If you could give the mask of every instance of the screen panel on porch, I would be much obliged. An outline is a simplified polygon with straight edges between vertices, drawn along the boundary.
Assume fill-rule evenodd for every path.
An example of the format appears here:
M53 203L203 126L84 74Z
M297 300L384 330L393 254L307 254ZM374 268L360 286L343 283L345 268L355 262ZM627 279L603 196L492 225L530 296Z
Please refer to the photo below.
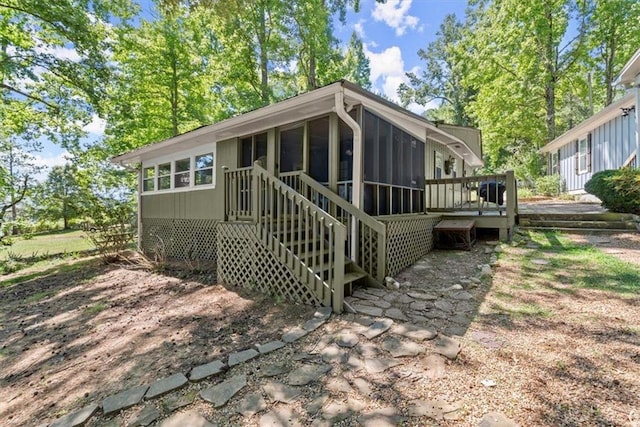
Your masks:
M248 167L252 166L253 162L260 159L266 159L267 153L267 133L262 133L260 134L254 135L243 138L240 141L240 161L239 167Z
M317 181L326 185L329 181L329 116L314 120L308 121L309 147L309 175Z
M303 150L304 126L301 126L290 129L284 130L280 132L280 153L279 172L289 172L303 169Z
M364 208L367 213L374 216L383 215L424 212L424 156L425 144L411 135L372 113L365 110L364 127Z

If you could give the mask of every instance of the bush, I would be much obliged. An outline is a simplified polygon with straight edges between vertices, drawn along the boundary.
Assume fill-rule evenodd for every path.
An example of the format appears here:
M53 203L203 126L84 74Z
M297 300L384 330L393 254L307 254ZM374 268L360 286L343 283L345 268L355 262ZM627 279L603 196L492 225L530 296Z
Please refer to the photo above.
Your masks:
M640 214L640 170L627 168L616 170L607 170L596 173L585 185L585 190L589 193L594 195L602 201L602 206L614 212Z
M537 194L552 197L556 197L560 195L561 191L561 177L557 174L540 177L536 179L535 184Z

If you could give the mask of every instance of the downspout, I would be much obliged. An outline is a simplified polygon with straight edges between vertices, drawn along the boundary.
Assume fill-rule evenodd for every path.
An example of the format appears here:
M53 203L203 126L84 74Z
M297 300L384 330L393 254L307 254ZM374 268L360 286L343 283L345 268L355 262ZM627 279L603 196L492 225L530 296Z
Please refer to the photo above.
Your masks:
M137 213L137 250L141 252L142 250L142 220L141 211L142 207L141 203L142 199L141 197L142 189L142 163L139 168L134 168L124 164L122 161L117 163L126 170L130 172L137 172L137 206L138 204Z
M353 160L352 179L353 183L352 194L352 203L357 209L361 209L362 199L363 165L362 166L363 154L362 133L360 125L345 111L344 102L344 88L341 86L338 92L335 93L335 104L333 110L352 130L353 134ZM358 226L357 221L352 221L351 234L351 255L353 260L357 262L358 236Z
M637 82L634 88L635 92L635 115L636 127L635 131L636 147L636 152L635 167L640 169L640 82Z

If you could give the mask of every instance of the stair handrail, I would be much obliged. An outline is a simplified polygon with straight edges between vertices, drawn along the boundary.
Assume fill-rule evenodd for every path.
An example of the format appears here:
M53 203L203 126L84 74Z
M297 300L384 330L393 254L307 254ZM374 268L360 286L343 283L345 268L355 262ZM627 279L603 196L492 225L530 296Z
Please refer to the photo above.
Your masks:
M358 255L352 260L381 285L383 283L386 272L386 224L374 218L356 207L351 203L315 180L310 176L303 172L299 172L299 178L301 183L319 194L328 200L333 206L329 206L326 210L333 215L337 217L336 212L336 207L349 214L355 221L355 225L356 235L354 236L352 230L348 230L347 239L347 247L349 252L353 254L350 245L355 241L357 249L354 253ZM364 243L365 235L371 237L375 232L376 249L375 264L374 266L373 254L368 255L373 259L363 259L365 251L363 247ZM314 199L305 188L300 188L299 191L310 200Z
M273 175L256 162L252 172L252 206L253 216L261 241L279 260L287 265L300 281L304 284L326 305L331 305L335 312L342 312L344 295L344 279L346 227L337 219ZM302 258L303 249L312 252L312 257ZM322 276L322 271L328 271L327 279ZM287 216L295 221L284 222ZM319 248L314 245L318 241L322 242ZM324 243L329 246L325 250ZM298 237L294 238L296 232Z

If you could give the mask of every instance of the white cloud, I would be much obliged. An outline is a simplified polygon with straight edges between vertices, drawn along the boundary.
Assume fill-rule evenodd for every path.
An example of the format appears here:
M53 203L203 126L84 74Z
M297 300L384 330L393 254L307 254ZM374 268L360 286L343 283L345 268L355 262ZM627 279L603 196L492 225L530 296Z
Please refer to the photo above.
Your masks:
M359 37L362 39L366 38L365 37L365 33L363 25L366 22L362 19L361 19L356 23L354 25L354 30L358 36Z
M412 3L412 0L389 0L384 3L376 2L374 10L372 12L372 17L377 21L382 21L395 30L397 36L401 36L406 32L407 28L414 29L417 27L419 21L418 17L410 15L408 13Z
M392 46L379 53L376 53L369 50L369 45L365 43L364 50L366 55L370 62L371 74L371 78L372 82L376 82L381 77L385 79L390 76L400 76L404 75L404 62L402 58L402 52L398 46Z
M40 182L45 181L50 170L55 166L61 166L68 162L71 157L70 152L64 151L56 155L49 153L38 154L34 156L33 163L36 166L40 168L39 172L35 175L35 179Z
M95 115L92 116L92 121L84 126L82 129L86 132L93 134L99 135L103 134L106 127L106 121L102 119Z

